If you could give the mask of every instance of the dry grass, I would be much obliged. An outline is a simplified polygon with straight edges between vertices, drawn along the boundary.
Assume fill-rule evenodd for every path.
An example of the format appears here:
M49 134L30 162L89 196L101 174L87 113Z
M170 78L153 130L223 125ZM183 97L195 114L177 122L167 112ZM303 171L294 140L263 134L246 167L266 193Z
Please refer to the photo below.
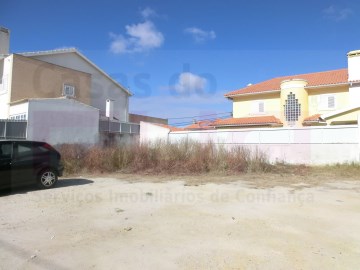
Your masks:
M203 144L194 142L185 141L177 143L166 143L160 142L152 144L141 144L121 145L115 148L110 148L92 147L88 148L78 145L61 145L58 149L62 155L62 157L65 167L65 174L90 173L105 173L120 172L158 174L197 174L214 172L219 173L265 172L270 171L272 167L268 161L266 154L259 151L252 152L244 147L236 147L229 150L219 147L212 143Z
M252 151L243 147L236 147L229 149L210 143L204 144L194 142L184 141L183 142L170 144L160 142L152 144L143 144L121 145L115 148L92 147L88 148L78 145L63 145L59 147L65 167L65 175L94 174L110 175L113 177L117 175L121 178L125 178L129 181L136 181L146 175L147 181L167 181L171 179L179 180L179 177L189 184L196 185L210 182L217 183L223 183L241 180L249 181L257 187L264 188L278 186L286 186L300 184L315 186L330 182L342 180L360 180L360 164L340 164L325 166L292 165L281 163L271 165L265 153L258 151ZM135 175L140 175L140 178Z

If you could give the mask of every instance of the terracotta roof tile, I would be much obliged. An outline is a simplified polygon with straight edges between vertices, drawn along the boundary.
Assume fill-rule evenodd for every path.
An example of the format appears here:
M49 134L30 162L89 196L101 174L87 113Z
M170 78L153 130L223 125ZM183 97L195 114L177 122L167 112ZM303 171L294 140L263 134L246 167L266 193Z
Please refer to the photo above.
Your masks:
M217 120L211 125L216 126L237 126L258 125L281 125L282 123L279 119L274 116L258 116L254 117L234 118L223 119Z
M321 114L317 114L310 116L304 119L304 122L311 121L311 122L314 121L319 121L321 116Z
M205 121L199 121L183 128L186 130L201 130L212 129L215 127L211 126L212 122L213 121L207 120L203 120Z
M339 69L341 70L336 70L321 72L312 73L296 75L279 77L275 78L252 85L250 85L244 88L229 92L229 93L225 94L225 97L230 97L234 95L248 94L265 92L272 91L280 90L280 83L285 80L294 79L304 79L308 81L307 87L316 86L337 84L344 83L348 82L348 69Z
M165 128L169 129L171 132L176 131L184 131L184 129L182 128L175 127L168 125L157 123L152 123L155 125Z

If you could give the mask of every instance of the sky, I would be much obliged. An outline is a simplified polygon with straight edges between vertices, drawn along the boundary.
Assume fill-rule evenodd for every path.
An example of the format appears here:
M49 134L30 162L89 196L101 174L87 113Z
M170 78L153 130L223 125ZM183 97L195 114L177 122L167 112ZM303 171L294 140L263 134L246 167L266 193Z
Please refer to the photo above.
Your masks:
M360 49L360 16L357 15L360 10L360 1L329 1L325 0L309 1L212 0L180 1L151 0L89 1L2 0L0 6L0 25L11 30L11 38L10 49L12 53L75 47L102 69L128 89L134 94L130 100L130 112L171 119L170 123L177 125L196 119L204 119L230 116L233 104L223 96L227 92L245 87L249 83L254 84L274 77L344 68L348 67L346 53L352 50Z

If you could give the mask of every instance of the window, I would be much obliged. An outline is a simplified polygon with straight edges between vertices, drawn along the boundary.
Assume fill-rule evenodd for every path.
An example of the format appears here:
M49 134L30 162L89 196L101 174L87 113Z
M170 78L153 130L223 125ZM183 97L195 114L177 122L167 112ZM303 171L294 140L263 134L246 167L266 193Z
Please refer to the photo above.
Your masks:
M0 159L6 159L11 158L12 154L12 143L8 142L4 142L6 143L1 143L0 146Z
M35 155L39 155L44 154L49 152L49 150L44 146L46 145L41 145L37 143L29 142L19 142L17 145L17 157L20 158L27 157Z
M21 113L23 114L19 114L10 116L10 120L14 120L25 121L27 120L27 114L25 113Z
M255 114L261 114L265 113L265 106L264 101L254 101L253 106L252 112Z
M67 84L64 84L63 87L63 96L74 97L75 97L75 86Z
M33 150L31 146L26 144L20 144L22 143L18 144L18 157L31 156L33 152Z
M286 121L290 124L288 125L293 125L298 121L299 117L301 114L301 103L300 105L297 98L296 100L296 96L291 91L287 97L287 99L285 102L284 109L284 113Z
M324 95L320 95L319 98L319 110L335 110L336 108L336 100L335 95L330 94L326 94Z

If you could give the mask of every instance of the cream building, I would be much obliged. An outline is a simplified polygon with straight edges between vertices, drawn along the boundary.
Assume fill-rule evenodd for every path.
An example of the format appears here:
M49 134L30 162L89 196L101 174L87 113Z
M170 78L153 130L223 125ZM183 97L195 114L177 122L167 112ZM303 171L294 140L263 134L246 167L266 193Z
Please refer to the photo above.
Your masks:
M358 120L358 116L360 112L360 50L348 52L348 68L336 70L289 76L275 78L239 89L225 94L225 97L233 101L233 118L218 120L213 125L219 128L241 127L290 126L329 125L352 124L356 124Z

